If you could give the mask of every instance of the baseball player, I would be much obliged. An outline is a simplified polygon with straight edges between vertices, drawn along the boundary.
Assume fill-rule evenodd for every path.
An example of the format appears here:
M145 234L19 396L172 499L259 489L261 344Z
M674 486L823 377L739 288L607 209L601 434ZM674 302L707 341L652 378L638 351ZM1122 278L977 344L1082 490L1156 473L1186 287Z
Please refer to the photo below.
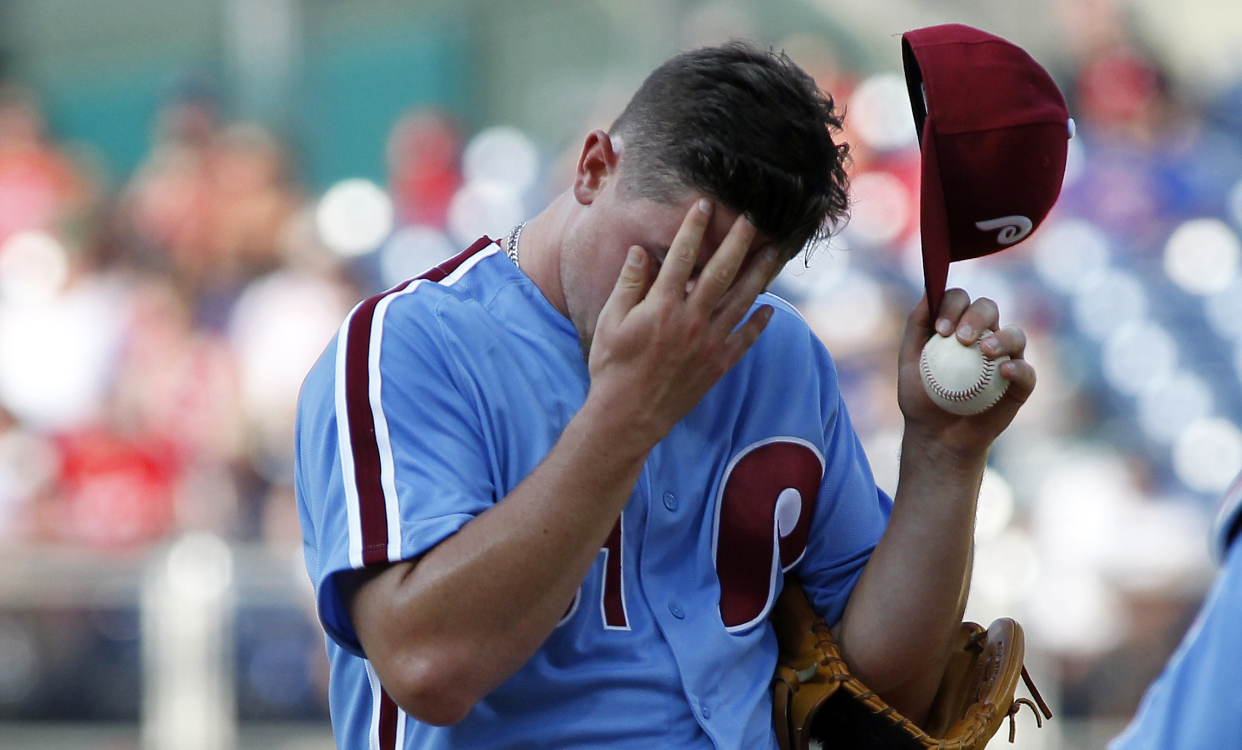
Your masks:
M1242 577L1242 545L1235 543L1242 529L1242 475L1238 476L1223 499L1213 530L1213 552L1224 565L1196 619L1161 674L1150 686L1135 717L1127 729L1110 744L1109 750L1214 750L1218 748L1242 746L1242 692L1238 687L1242 678Z
M809 77L783 56L736 43L678 55L652 73L610 130L586 136L571 188L501 242L484 238L444 265L355 306L302 387L297 436L297 487L306 554L332 665L330 701L336 741L343 750L470 747L775 748L770 687L777 647L767 616L789 573L798 575L814 609L828 620L856 674L908 717L926 712L964 608L976 495L989 446L1035 385L1020 329L999 327L995 305L952 289L933 320L924 301L911 314L899 358L899 399L907 421L896 502L877 488L841 398L831 358L791 305L763 291L785 262L846 209L845 149L830 139L839 117ZM999 405L975 417L956 417L933 406L920 383L917 357L933 329L970 343L983 338L985 353L1012 357L1000 369L1011 385Z

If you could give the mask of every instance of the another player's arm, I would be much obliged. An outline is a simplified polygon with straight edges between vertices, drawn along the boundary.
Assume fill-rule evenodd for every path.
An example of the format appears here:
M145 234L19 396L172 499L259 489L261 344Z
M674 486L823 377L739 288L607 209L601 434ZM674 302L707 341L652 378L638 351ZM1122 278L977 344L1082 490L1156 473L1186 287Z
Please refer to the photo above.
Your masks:
M1000 366L1000 374L1011 382L1000 402L983 413L966 418L938 409L924 392L918 371L919 354L930 333L926 298L909 317L900 355L899 399L905 419L898 488L889 525L860 578L837 628L844 655L863 681L907 717L921 721L932 700L946 664L948 648L963 616L969 583L976 501L991 442L1007 426L1035 385L1035 371L1022 357L1026 338L1019 328L1005 328L983 340L981 347L990 356L1010 355L1011 359ZM963 290L951 290L945 294L936 328L945 336L956 330L962 343L972 344L984 329L998 329L998 312L992 300L980 299L971 304Z
M742 320L777 268L777 256L769 250L743 269L755 229L741 217L687 292L712 206L704 200L691 208L654 281L649 270L652 262L641 248L632 247L613 291L600 314L589 358L591 385L585 404L535 471L502 500L417 560L397 563L377 573L360 573L349 607L357 635L386 690L405 711L423 722L445 725L459 721L485 696L520 668L550 635L598 554L628 498L649 452L754 342L770 318L771 308L761 308L742 325Z

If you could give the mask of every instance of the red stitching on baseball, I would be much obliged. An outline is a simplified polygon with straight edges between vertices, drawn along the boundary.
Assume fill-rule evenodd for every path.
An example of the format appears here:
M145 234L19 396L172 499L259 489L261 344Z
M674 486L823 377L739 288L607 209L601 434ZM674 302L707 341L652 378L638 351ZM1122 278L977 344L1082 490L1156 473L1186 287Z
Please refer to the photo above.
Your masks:
M984 366L980 376L973 386L967 389L959 391L950 391L944 388L942 384L937 381L931 373L927 356L922 356L920 363L921 371L926 382L930 383L939 395L946 400L958 402L966 401L980 394L984 389L997 368L996 360L984 357Z

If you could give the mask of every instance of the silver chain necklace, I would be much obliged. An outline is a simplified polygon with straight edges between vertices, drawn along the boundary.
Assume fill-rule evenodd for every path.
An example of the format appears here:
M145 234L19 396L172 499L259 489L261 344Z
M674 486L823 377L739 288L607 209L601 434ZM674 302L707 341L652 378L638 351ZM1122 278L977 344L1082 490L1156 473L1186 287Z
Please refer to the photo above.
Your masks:
M508 237L507 242L506 253L513 263L520 268L518 257L518 244L522 231L528 222L523 222L516 225L511 231Z

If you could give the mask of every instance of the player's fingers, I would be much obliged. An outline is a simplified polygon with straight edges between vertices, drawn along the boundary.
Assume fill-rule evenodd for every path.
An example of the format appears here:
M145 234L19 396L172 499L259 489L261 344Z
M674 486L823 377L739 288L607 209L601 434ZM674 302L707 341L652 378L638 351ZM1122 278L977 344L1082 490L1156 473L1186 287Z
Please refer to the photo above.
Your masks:
M690 294L691 303L707 313L715 310L721 299L732 286L745 260L756 233L754 225L743 215L738 215L727 235L694 282L693 290Z
M1035 369L1028 361L1020 359L1010 359L999 366L998 371L1002 377L1009 381L1009 386L1005 392L1005 397L1014 399L1020 404L1026 402L1035 387L1037 378Z
M694 267L704 234L712 213L712 202L704 198L695 202L686 215L664 259L658 275L652 286L652 293L683 300L686 294L686 286Z
M630 246L626 259L612 291L600 313L599 321L616 325L634 307L641 301L647 289L648 277L647 267L648 263L648 253L640 246Z
M739 327L725 340L725 348L727 355L727 363L729 367L736 363L755 342L766 327L774 313L774 308L768 305L764 305L759 308Z
M1010 326L983 337L980 341L980 349L988 357L995 358L1006 356L1015 359L1022 359L1026 343L1026 337L1024 332L1020 327Z
M995 302L989 298L981 297L972 302L962 314L955 328L957 337L961 343L968 346L973 344L977 341L984 330L995 330L999 328L999 311Z
M950 336L958 326L959 320L971 302L968 295L963 289L955 288L946 291L942 298L940 307L937 314L935 328L936 332L943 336Z
M775 247L767 247L752 260L735 284L728 290L720 301L714 314L716 325L725 330L732 331L743 318L750 309L758 295L766 289L779 268L779 253Z

